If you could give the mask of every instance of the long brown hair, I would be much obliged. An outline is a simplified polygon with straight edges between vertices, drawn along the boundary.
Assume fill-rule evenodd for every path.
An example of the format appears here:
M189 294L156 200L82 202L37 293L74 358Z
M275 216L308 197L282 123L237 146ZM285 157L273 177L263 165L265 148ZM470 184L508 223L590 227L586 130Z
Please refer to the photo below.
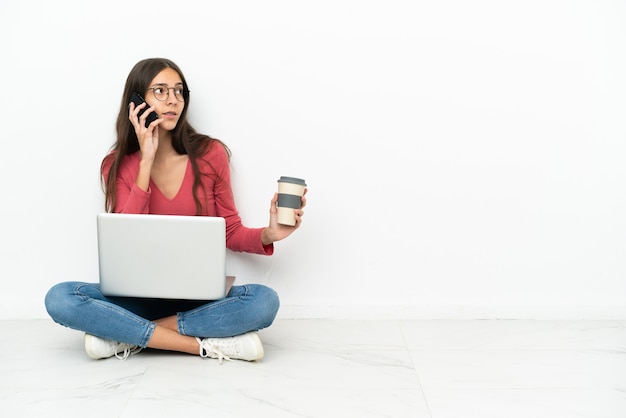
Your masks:
M105 193L105 210L110 213L114 210L116 203L116 181L119 167L124 157L139 151L139 143L134 129L128 117L128 107L131 95L134 91L142 92L147 90L150 83L158 73L167 68L175 70L179 75L183 83L183 93L185 105L176 126L172 132L172 145L179 154L188 156L192 166L194 174L193 194L196 205L196 215L202 214L202 205L197 191L201 188L206 195L200 176L209 174L200 172L196 159L203 155L211 144L217 142L225 148L229 159L231 155L230 150L222 141L197 132L186 119L187 112L190 104L190 96L187 82L181 70L173 61L163 58L150 58L138 62L130 72L127 78L116 123L117 139L111 150L103 160L100 168L102 186ZM107 167L109 167L107 178L103 178Z

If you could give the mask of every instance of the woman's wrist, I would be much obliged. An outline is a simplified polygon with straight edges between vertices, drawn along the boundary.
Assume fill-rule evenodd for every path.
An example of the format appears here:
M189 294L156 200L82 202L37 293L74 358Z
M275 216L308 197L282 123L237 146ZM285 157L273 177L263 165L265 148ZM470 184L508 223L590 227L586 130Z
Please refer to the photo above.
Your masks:
M139 163L139 168L136 183L139 188L145 191L147 191L149 187L149 183L151 171L153 160L147 159L142 158Z
M262 229L261 234L261 239L263 246L266 246L273 243L274 241L270 235L270 227L266 227Z

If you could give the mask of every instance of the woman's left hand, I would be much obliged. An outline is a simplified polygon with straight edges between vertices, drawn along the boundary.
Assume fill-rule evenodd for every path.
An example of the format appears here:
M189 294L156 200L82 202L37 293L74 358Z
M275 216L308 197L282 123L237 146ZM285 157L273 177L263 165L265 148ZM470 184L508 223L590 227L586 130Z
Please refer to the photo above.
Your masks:
M278 193L275 193L271 201L270 212L270 222L268 227L264 228L261 236L263 245L268 245L274 242L279 241L287 237L297 229L300 227L304 213L303 209L306 205L306 196L307 190L306 188L301 199L303 203L299 209L294 209L295 219L295 225L293 226L279 224L278 221L277 209Z

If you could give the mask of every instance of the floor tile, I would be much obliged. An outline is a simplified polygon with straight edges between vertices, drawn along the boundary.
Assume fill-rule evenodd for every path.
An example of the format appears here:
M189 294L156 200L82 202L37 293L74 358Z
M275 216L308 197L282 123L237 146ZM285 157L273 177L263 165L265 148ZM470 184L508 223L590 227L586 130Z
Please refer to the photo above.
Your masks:
M0 347L0 416L8 418L61 416L66 417L127 417L144 416L161 417L195 415L219 417L313 417L474 418L624 418L626 412L626 321L579 321L361 320L296 320L280 319L271 327L260 332L266 356L258 362L226 361L221 366L215 359L203 359L187 354L145 350L125 361L110 359L95 361L88 358L83 350L83 334L60 326L49 320L0 320L3 343Z
M626 321L565 321L501 320L415 320L411 321L401 321L400 325L408 347L412 349L575 349L626 350Z
M477 388L486 389L515 388L521 389L538 388L563 388L578 389L589 388L626 390L626 352L592 350L588 351L568 350L415 350L411 352L421 384L424 388Z
M406 344L401 330L397 321L370 321L348 320L324 320L284 320L267 329L260 332L263 342L270 347L275 347L281 350L309 350L335 352L351 352L363 350L406 350Z
M134 395L125 408L123 417L150 416L180 416L180 412L202 416L239 418L245 416L281 418L282 417L316 417L331 418L360 417L431 418L422 393L418 390L409 390L351 389L311 389L287 388L271 385L263 387L236 389L229 388L209 391L197 387L185 388L170 392L169 396L141 388Z
M432 418L584 418L621 418L626 417L626 393L620 390L600 389L435 389L431 390L427 389L426 394Z

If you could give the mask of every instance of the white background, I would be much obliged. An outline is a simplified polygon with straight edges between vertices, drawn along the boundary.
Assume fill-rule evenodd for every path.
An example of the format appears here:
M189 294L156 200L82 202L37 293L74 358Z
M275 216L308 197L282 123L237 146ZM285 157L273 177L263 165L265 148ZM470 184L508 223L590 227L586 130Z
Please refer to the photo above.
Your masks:
M114 125L126 76L137 60L158 56L171 58L182 67L191 89L190 119L197 129L225 141L233 149L232 172L237 204L246 225L267 225L269 203L280 175L306 178L309 189L304 225L290 239L277 243L274 257L230 253L229 270L241 283L258 282L272 285L281 295L283 316L534 318L626 318L626 172L625 155L626 75L626 2L605 0L475 1L183 1L111 1L107 2L0 0L1 103L0 226L0 318L46 317L42 299L50 285L65 280L97 281L95 214L104 209L98 166L114 140Z

